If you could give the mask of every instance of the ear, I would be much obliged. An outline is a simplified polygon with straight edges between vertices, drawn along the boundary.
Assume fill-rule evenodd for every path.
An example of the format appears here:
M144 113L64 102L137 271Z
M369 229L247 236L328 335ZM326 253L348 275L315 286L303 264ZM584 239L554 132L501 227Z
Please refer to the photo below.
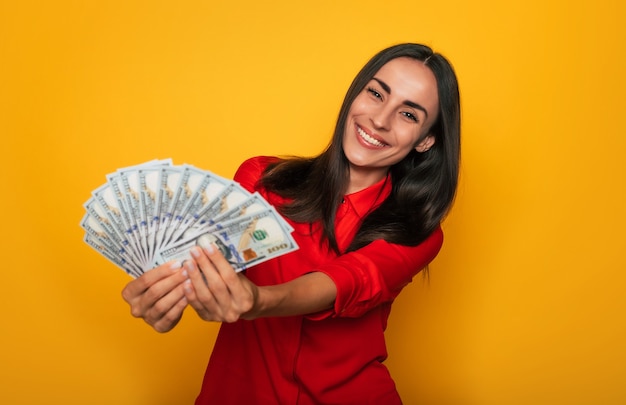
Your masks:
M422 153L427 152L434 145L435 141L435 137L432 135L428 135L428 136L418 143L415 148L416 151Z

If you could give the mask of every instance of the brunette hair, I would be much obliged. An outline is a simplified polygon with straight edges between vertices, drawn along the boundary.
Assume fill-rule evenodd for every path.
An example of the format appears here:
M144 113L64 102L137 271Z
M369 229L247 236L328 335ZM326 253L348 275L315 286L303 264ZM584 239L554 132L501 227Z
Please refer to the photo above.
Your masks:
M439 114L431 129L429 134L435 137L435 143L428 152L420 153L413 150L402 160L390 168L392 187L391 195L376 209L367 215L347 251L355 250L377 239L404 245L417 245L429 236L439 225L452 205L457 188L460 158L460 103L457 79L454 70L445 57L420 44L407 43L393 46L383 50L370 59L357 75L348 90L340 110L334 134L328 147L320 155L311 158L295 157L281 160L267 169L259 182L267 190L287 198L289 202L277 208L281 213L295 222L312 223L319 221L325 240L331 249L340 254L334 229L336 212L347 188L349 180L349 163L343 150L342 143L348 113L352 103L383 65L396 58L407 57L422 61L433 72L437 82L439 102Z

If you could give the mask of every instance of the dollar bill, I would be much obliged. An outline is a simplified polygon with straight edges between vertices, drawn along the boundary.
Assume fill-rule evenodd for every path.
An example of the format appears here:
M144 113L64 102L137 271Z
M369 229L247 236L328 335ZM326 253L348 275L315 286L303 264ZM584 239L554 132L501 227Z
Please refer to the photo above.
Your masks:
M107 183L100 187L93 192L93 196L111 224L111 228L115 236L120 240L124 241L128 246L129 250L132 250L134 257L143 265L145 265L145 260L139 247L139 243L135 236L131 227L128 223L128 216L121 202L122 194L116 194L117 183Z
M292 228L260 194L249 192L235 182L188 164L173 166L171 159L152 161L119 169L105 176L106 183L95 189L84 205L85 213L80 223L85 232L84 241L90 246L133 277L137 277L170 257L188 254L188 248L199 241L211 241L221 248L227 258L238 271L277 256L295 250L297 246L291 236Z
M160 186L161 186L160 200L158 201L159 221L156 238L157 242L157 249L160 249L165 243L165 235L174 214L173 212L175 205L176 197L180 194L179 187L181 180L182 174L178 167L165 167L161 172Z
M110 224L108 220L104 220L100 213L101 212L96 201L92 200L86 204L88 212L83 217L81 221L81 226L92 239L99 242L99 246L106 249L109 254L119 258L118 263L127 263L134 271L141 271L142 264L134 255L133 250L129 248L129 242L119 239L114 231L110 228ZM128 268L123 266L125 270Z
M148 256L152 258L156 250L156 234L158 223L157 203L160 192L159 183L161 168L156 167L144 168L138 170L140 189L140 202L142 206L142 225L145 220L146 228L145 242Z
M191 259L190 253L191 247L212 243L220 250L226 259L236 271L242 271L252 266L293 251L298 248L287 228L283 227L283 222L274 209L268 209L248 215L213 225L204 232L184 239L173 245L166 248L159 252L155 265L159 265L171 261L183 261Z
M117 266L123 269L128 274L135 278L139 276L142 272L136 270L131 264L127 262L121 257L113 252L100 240L87 233L84 236L84 240L87 244L93 248L110 261Z
M224 196L220 193L228 187L231 182L210 172L201 171L191 166L190 171L196 172L189 177L189 181L188 189L191 191L179 213L175 213L175 218L169 240L169 243L175 242L181 238L183 234L197 222L204 207L211 206Z

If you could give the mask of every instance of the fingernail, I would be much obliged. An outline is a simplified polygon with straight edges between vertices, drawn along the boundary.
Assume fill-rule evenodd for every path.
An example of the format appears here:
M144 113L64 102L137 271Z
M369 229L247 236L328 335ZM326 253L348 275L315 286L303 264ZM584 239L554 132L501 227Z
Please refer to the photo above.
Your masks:
M178 261L175 262L174 262L170 265L170 269L173 270L177 270L181 268L182 266L182 262Z
M193 263L194 262L188 261L185 262L185 267L186 271L191 272L195 271L195 267Z
M184 270L183 270L181 274L184 276L182 277L188 277L188 273L186 269Z
M192 292L191 281L189 279L185 281L183 285L184 291L188 293Z
M200 250L196 247L193 247L191 250L191 255L195 258L199 258L201 253L200 254Z
M202 235L204 236L199 237L197 241L197 244L207 251L209 254L213 253L214 249L213 244L212 245L210 238L206 235Z

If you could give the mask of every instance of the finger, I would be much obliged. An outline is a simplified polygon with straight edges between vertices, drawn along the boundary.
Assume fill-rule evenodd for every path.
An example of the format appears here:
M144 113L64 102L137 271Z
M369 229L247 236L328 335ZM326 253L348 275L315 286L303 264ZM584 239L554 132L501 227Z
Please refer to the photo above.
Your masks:
M204 277L194 260L187 260L185 263L185 268L190 277L183 285L184 292L188 302L201 318L208 321L219 319L222 311L211 291L208 287Z
M160 298L150 305L146 307L146 310L143 315L144 320L150 324L153 325L157 324L160 320L167 316L170 311L179 304L180 300L185 298L183 287L184 282L183 282L165 294Z
M223 281L228 291L228 307L225 308L224 315L224 319L238 319L240 315L251 310L254 304L255 300L254 286L247 279L244 275L236 272L232 265L228 262L219 249L214 244L203 244L204 252L218 274ZM215 292L216 299L220 300L220 296Z
M238 275L238 274L230 263L226 259L218 248L212 243L201 244L204 252L226 285L232 295L238 296L239 294L244 293L244 288Z
M158 321L151 325L157 332L162 333L167 332L176 326L180 320L187 305L187 300L184 296L176 302L170 309L170 310L163 315Z
M175 301L183 296L182 284L188 277L187 272L181 268L177 268L168 276L157 281L141 294L129 300L131 307L131 314L136 317L150 317L153 319L160 317L161 314L169 310L167 303L171 301ZM178 286L178 292L168 299L160 301L174 291Z
M198 294L202 297L200 293L206 290L210 291L210 293L221 306L229 305L230 301L230 293L228 288L217 269L209 259L202 249L198 247L193 247L191 250L191 254L195 261L197 266L201 271L205 279L204 288L196 279L192 280Z
M174 273L179 272L182 267L182 263L175 261L177 262L169 262L164 264L144 273L144 274L130 282L126 285L122 292L123 299L128 302L141 295L153 285L157 282L172 275Z

